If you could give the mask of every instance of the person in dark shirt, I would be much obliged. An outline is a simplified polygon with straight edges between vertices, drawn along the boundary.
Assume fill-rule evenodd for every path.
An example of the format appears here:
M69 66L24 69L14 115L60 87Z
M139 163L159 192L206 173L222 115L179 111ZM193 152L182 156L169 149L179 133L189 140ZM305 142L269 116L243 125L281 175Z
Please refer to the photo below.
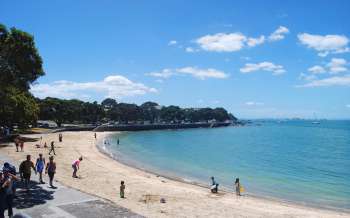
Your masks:
M20 172L21 178L24 179L26 189L29 190L29 186L31 174L31 169L33 169L35 173L36 174L37 174L36 170L34 166L34 164L31 160L31 155L27 155L26 160L21 163L19 168Z
M5 217L4 214L6 207L6 190L9 185L9 180L5 179L2 172L0 172L0 218L4 218Z
M10 171L3 171L3 175L5 179L8 183L8 184L5 191L5 204L8 210L8 216L11 217L13 216L13 206L14 192L13 188L14 184L14 182L18 180L16 176L10 173Z

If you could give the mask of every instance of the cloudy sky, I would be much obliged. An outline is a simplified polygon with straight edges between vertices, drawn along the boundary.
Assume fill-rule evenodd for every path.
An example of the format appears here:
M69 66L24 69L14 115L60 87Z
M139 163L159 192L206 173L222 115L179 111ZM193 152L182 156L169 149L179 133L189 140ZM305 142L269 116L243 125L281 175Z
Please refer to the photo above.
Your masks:
M350 1L263 1L185 1L85 1L21 1L1 1L0 22L10 27L15 26L34 35L36 44L43 58L46 75L38 80L31 90L34 95L41 98L48 96L70 99L75 98L91 101L101 101L108 96L124 102L142 103L149 100L158 102L163 105L179 105L183 107L223 106L239 118L277 118L286 117L321 118L350 118Z

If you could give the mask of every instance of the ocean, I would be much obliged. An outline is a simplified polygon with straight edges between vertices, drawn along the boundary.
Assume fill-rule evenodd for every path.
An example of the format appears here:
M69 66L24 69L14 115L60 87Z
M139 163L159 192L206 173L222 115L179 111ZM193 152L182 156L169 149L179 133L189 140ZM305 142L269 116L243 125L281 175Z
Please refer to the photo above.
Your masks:
M324 120L317 124L303 120L278 122L273 120L260 120L242 127L203 128L199 129L147 131L137 132L127 132L111 134L106 138L107 144L100 142L100 146L116 159L127 164L163 175L209 185L212 175L220 185L219 189L223 187L233 191L233 182L238 176L248 195L277 199L320 207L350 210L350 121L339 121ZM116 145L119 137L120 144Z

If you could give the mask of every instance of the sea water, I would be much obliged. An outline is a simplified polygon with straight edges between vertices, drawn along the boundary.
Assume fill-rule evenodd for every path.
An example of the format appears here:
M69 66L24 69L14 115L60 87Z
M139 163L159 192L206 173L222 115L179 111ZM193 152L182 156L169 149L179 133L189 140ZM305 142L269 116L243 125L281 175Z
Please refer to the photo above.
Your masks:
M240 127L207 128L178 130L166 130L118 133L107 136L104 147L112 156L120 161L157 173L181 178L209 185L210 179L213 175L220 186L233 190L234 179L238 176L248 195L276 198L303 204L310 204L316 206L349 210L350 206L350 121L325 121L315 124L310 121L256 121L251 125ZM120 144L116 144L119 138Z

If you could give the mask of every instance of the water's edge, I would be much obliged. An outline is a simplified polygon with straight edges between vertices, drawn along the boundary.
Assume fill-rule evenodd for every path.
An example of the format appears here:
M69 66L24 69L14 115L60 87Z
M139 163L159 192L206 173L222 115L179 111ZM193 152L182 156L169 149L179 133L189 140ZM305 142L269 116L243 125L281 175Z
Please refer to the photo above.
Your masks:
M103 141L111 135L118 133L116 132L111 132L106 134L101 138L94 143L98 151L107 157L115 161L128 167L130 167L155 176L161 178L161 177L170 180L187 184L207 189L209 190L209 186L204 183L195 181L174 175L168 175L138 166L120 158L120 159L116 158L104 145L103 147ZM350 210L345 208L331 207L333 206L315 204L308 202L296 202L291 200L269 196L265 196L257 195L253 193L247 192L240 197L248 197L260 200L265 200L279 203L289 205L294 205L298 207L319 209L345 213L349 213L350 215ZM220 192L224 192L226 194L235 194L231 189L225 186L220 185ZM126 133L128 132L123 132Z

